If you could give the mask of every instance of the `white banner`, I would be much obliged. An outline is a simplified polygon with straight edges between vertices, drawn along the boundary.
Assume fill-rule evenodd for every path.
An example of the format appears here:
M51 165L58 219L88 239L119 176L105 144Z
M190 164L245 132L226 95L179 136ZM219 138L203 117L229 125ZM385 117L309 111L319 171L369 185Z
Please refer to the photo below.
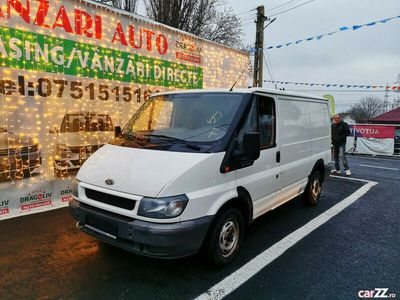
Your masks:
M355 138L351 136L348 136L346 142L346 146L345 148L346 152L353 152L355 149Z
M357 152L363 154L385 155L393 155L394 153L394 139L390 139L360 138L358 136L357 141Z
M64 179L45 181L36 178L20 180L11 184L3 184L0 196L0 220L21 216L54 209L67 206L71 193L70 185L72 180L68 179Z

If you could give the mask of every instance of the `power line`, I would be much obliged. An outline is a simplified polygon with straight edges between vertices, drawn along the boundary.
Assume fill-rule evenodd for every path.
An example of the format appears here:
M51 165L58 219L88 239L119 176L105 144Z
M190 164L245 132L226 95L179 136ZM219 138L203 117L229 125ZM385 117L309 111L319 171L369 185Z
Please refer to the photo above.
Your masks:
M246 26L254 24L253 20L252 22L249 22L241 24L242 26Z
M271 61L269 60L269 56L266 56L265 52L263 52L264 58L264 62L266 66L268 72L271 78L271 80L274 80L274 77L272 67Z
M255 21L255 17L253 16L245 19L239 20L243 23L254 22Z
M249 13L256 10L257 9L251 9L251 10L240 12L234 15L238 16L244 14Z
M290 1L289 1L285 3L279 5L272 8L268 9L268 12L272 11L285 6L289 5L289 4L300 0L292 0Z
M238 17L238 19L242 21L246 21L252 19L254 19L256 16L252 14L253 15L242 16L244 17Z
M270 17L271 17L283 14L284 13L288 12L297 8L303 6L307 4L316 1L314 0L310 0L308 1L298 5L286 10L270 15Z

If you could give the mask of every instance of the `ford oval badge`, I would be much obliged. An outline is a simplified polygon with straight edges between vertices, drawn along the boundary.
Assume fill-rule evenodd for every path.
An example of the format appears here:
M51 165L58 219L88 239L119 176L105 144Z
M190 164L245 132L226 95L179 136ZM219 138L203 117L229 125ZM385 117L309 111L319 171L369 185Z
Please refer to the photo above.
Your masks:
M113 179L109 179L105 180L105 183L108 185L114 185L114 183L115 183Z

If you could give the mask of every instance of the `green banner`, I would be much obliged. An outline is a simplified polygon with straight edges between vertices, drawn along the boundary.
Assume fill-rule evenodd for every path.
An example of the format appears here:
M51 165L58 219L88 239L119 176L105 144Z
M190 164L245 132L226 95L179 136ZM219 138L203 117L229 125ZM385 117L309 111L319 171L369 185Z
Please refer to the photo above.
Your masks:
M143 56L133 53L112 49L60 38L0 26L0 66L24 70L32 70L98 79L104 79L117 81L166 87L173 87L186 89L203 88L203 72L202 68L177 63L150 57Z

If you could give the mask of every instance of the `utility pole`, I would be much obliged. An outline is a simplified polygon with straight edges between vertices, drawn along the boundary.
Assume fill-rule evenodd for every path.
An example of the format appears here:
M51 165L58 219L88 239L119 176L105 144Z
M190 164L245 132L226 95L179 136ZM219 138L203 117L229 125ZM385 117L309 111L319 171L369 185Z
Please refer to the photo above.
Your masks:
M262 87L263 83L263 58L264 36L264 21L266 20L264 6L258 6L257 9L256 32L255 52L254 63L254 68L253 87Z

